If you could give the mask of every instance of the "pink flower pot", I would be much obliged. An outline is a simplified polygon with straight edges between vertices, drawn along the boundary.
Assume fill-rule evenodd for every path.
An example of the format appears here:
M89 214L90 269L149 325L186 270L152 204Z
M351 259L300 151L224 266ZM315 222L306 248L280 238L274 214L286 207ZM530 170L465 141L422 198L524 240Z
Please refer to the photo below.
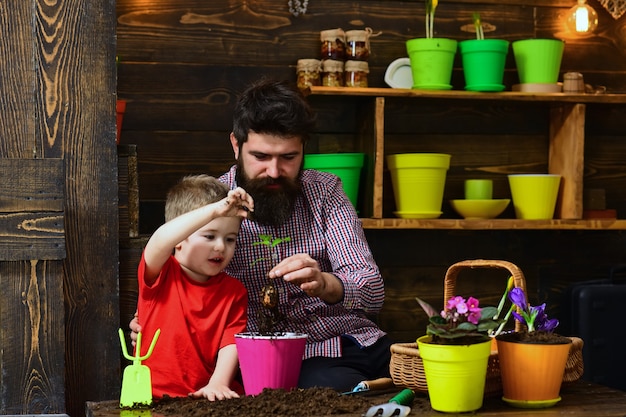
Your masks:
M236 334L235 339L245 391L246 395L258 395L265 388L290 390L297 387L307 336L306 334L290 333L268 336L249 333Z

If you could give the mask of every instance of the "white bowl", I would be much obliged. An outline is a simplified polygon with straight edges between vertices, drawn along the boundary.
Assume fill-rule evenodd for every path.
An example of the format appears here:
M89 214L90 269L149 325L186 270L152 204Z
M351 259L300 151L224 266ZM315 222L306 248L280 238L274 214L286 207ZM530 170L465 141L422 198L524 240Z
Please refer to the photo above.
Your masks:
M392 88L401 88L408 89L412 88L413 81L409 58L398 58L389 65L385 73L384 81Z

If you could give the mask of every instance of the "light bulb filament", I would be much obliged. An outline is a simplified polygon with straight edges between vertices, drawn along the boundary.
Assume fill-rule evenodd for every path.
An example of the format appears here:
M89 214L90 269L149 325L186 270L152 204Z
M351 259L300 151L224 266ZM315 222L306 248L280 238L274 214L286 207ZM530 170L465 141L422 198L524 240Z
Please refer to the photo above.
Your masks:
M589 29L589 14L587 9L583 7L580 7L576 10L575 15L576 24L575 26L577 32L587 32Z

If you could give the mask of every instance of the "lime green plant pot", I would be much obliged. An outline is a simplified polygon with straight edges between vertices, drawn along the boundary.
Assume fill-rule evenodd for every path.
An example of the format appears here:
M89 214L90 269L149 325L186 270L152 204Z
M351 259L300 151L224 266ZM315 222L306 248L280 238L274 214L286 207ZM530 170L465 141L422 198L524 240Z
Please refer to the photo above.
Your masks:
M434 153L408 153L408 154L387 155L387 163L391 176L397 211L395 213L398 217L407 218L438 218L442 213L442 204L447 171L449 167L451 155Z
M508 178L512 196L515 211L517 219L536 220L545 220L553 218L558 197L561 176L554 174L510 174Z
M431 406L435 411L455 413L475 411L482 407L483 402L488 362L491 351L491 339L481 343L466 345L446 345L429 343L431 336L423 336L417 339L418 347L423 363Z
M409 56L413 80L413 89L448 90L452 88L450 83L455 55L457 47L457 41L445 38L417 38L406 41L406 48Z
M558 81L561 62L565 44L562 40L552 39L526 39L512 42L512 47L520 82L522 84L534 83L541 84L553 84Z

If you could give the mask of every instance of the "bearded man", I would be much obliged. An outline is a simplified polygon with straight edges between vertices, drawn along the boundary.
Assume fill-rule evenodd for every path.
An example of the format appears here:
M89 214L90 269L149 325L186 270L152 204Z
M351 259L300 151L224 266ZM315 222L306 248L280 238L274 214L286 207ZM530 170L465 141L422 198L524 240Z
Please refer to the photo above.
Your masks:
M338 177L327 173L302 169L305 147L316 118L298 89L285 82L262 80L247 88L236 103L230 137L236 164L219 179L231 188L243 187L255 200L255 212L242 223L234 256L226 271L245 285L249 293L248 331L259 331L259 319L264 312L260 294L270 278L278 290L279 330L304 333L308 336L298 387L331 387L342 391L349 390L362 381L389 376L390 339L370 318L380 312L384 299L384 283L368 244L359 218ZM282 238L290 236L290 241L276 246L278 252L266 262L252 262L256 259L268 258L266 245L252 245L259 240L259 234ZM140 328L135 319L130 328L137 332Z

